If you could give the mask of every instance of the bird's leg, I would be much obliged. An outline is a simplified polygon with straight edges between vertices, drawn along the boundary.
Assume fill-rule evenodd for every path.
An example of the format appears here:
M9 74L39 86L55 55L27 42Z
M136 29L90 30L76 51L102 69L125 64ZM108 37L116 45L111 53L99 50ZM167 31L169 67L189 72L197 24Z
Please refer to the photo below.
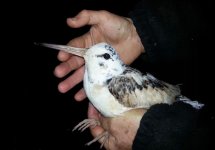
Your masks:
M96 137L91 141L85 144L88 146L102 138L104 139L102 140L100 148L102 148L106 142L109 138L109 133L106 131L104 132L98 136Z
M78 131L81 131L82 132L86 129L91 126L94 127L101 124L100 123L98 120L92 119L86 119L82 121L74 127L72 131L74 131L78 129ZM102 138L103 138L100 148L102 148L106 142L109 138L109 133L106 131L104 132L98 136L96 137L91 141L85 144L88 146Z
M92 119L86 119L84 120L75 126L72 131L76 130L77 128L79 132L81 129L81 133L82 132L86 129L91 126L94 127L101 124L100 123L98 120Z

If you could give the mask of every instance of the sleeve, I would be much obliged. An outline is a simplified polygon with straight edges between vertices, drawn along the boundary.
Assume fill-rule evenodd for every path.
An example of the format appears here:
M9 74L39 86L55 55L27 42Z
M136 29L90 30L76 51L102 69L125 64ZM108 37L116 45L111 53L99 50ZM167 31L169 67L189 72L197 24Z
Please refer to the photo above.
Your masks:
M204 33L205 32L201 29L205 29L204 23L203 15L203 6L201 9L197 3L193 4L192 0L141 0L136 6L133 11L130 12L129 15L133 22L141 39L145 49L147 58L150 63L157 63L155 64L165 63L163 64L169 63L173 64L175 62L186 63L186 61L193 57L190 57L197 52L197 48L192 47L200 44L200 32ZM191 50L195 50L194 54Z
M154 66L162 66L162 71L166 74L171 72L175 69L176 75L183 76L177 72L186 72L176 67L179 62L178 66L185 65L189 73L193 74L192 69L193 66L187 64L191 64L197 65L192 60L201 55L201 60L206 53L208 55L210 49L207 45L211 39L211 30L209 15L205 2L198 2L194 0L141 0L129 14L129 16L132 20L140 37L146 52L141 58L146 57L147 61ZM209 134L211 128L203 127L199 127L200 122L199 115L202 110L198 111L193 108L189 105L182 102L177 102L172 105L162 104L158 104L151 107L144 116L141 121L140 125L133 144L133 150L166 150L209 149L209 147L213 145L212 139L214 131L212 126L213 132ZM165 71L163 65L171 66ZM204 53L200 52L204 49Z
M208 128L202 128L198 126L199 110L195 109L191 106L182 102L177 102L172 105L162 104L158 104L151 107L146 113L142 119L137 133L133 143L133 150L188 150L193 149L197 150L202 149L209 149L209 145L212 140L209 135L209 131Z

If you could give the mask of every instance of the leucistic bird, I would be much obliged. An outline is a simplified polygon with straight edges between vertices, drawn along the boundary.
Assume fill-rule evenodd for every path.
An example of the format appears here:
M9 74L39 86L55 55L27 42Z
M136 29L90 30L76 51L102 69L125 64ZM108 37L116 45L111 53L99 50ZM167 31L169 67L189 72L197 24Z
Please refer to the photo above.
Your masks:
M85 91L88 99L101 114L105 117L115 117L123 115L123 113L132 109L142 108L149 109L152 105L162 103L171 104L177 100L182 100L188 103L191 101L189 99L181 95L180 89L178 85L173 85L160 80L148 73L144 74L139 71L124 64L117 52L112 46L106 43L99 43L89 48L78 48L62 45L42 43L38 44L46 47L65 51L84 58L85 62L85 67L84 78L83 82ZM97 120L91 119L86 119L75 126L74 130L78 129L83 131L90 126L95 126L100 124ZM108 133L106 132L101 135L93 140L86 145L89 145L94 142L103 137L108 138ZM192 106L197 107L201 107L201 104L196 103ZM104 144L106 140L103 141L102 146Z

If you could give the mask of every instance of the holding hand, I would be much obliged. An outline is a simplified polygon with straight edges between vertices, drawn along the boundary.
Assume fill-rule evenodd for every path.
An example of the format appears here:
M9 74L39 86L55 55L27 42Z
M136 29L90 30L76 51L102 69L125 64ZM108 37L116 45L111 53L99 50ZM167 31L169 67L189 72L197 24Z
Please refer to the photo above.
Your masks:
M93 128L91 126L91 132L94 137L97 137L102 134L108 131L108 135L107 139L103 138L99 139L99 143L103 143L105 139L104 147L107 149L112 150L131 150L132 148L133 141L139 127L140 121L144 114L145 114L146 110L142 109L138 109L132 110L126 112L121 116L112 118L108 118L102 117L100 113L90 104L89 106L88 113L88 117L98 120L101 124L100 126L97 126Z
M78 28L87 25L91 25L90 31L85 34L70 41L68 44L75 47L89 47L97 43L106 42L112 45L118 52L123 61L127 64L132 63L144 50L143 46L138 35L134 26L131 20L127 18L121 17L106 11L98 11L82 10L76 17L67 19L67 24L73 28ZM61 51L58 55L58 59L63 62L56 67L54 72L56 76L61 78L67 75L70 71L76 70L73 74L59 84L58 88L60 92L64 93L68 91L83 80L84 70L84 60L81 58ZM76 92L75 99L78 101L80 101L87 97L83 89L81 89L77 94Z

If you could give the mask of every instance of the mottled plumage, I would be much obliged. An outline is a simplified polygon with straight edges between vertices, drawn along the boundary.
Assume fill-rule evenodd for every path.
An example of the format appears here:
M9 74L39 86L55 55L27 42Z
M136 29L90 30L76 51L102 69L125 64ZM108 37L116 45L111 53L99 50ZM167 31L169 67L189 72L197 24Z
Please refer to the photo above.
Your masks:
M166 103L170 104L174 102L176 96L180 95L180 88L177 86L171 85L157 79L150 74L146 74L144 75L140 72L139 71L129 67L126 67L126 70L120 75L116 77L113 77L108 83L108 88L110 92L116 99L121 104L127 107L138 108L143 108L147 109L151 106L158 103Z

